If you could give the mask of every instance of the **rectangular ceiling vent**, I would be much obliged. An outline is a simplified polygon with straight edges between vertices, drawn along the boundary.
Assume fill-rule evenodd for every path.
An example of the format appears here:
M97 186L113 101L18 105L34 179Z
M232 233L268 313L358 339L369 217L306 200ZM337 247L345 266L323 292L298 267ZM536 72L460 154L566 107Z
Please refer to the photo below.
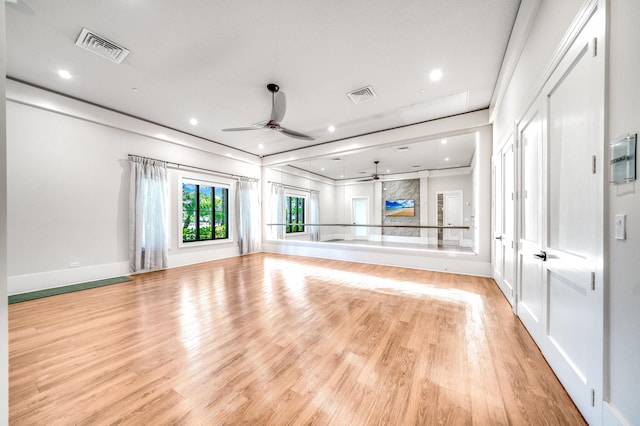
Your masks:
M374 100L377 97L371 86L366 86L368 87L361 88L348 93L347 92L347 96L356 104L360 104Z
M411 149L407 146L401 146L403 147L399 147L395 148L395 151L398 152L405 152L410 150Z
M115 63L120 64L129 53L127 49L85 28L83 28L77 39L75 44L87 50Z

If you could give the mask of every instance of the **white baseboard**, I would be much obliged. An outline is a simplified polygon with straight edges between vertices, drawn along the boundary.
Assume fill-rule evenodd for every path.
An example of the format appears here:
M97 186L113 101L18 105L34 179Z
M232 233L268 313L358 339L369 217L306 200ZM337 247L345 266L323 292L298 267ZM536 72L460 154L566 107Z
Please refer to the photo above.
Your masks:
M25 293L93 281L121 276L130 274L128 261L74 268L8 277L8 295L12 295ZM227 247L217 247L212 250L189 250L177 253L170 253L168 260L169 268L182 266L227 258L238 256L239 250L236 244L231 244Z
M227 247L219 247L214 250L208 250L194 251L172 254L168 257L169 268L183 266L217 260L238 256L240 255L239 248L234 244Z
M629 426L632 424L626 420L616 408L606 401L604 401L603 406L603 426Z
M114 263L66 269L61 270L15 276L8 277L8 295L12 295L25 293L53 288L80 283L115 277L129 274L129 262L118 262Z

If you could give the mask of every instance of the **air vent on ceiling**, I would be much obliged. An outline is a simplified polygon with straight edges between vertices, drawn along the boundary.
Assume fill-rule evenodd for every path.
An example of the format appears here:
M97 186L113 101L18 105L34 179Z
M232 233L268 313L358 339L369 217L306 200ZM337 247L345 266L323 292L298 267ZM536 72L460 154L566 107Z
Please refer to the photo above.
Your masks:
M395 151L398 152L404 152L409 151L410 148L407 146L401 146L403 147L399 147L395 148Z
M377 97L371 86L366 86L368 87L361 88L348 93L346 94L355 104L359 104L371 101Z
M104 58L116 63L120 64L129 53L127 49L85 28L83 28L76 41L76 45L81 47Z

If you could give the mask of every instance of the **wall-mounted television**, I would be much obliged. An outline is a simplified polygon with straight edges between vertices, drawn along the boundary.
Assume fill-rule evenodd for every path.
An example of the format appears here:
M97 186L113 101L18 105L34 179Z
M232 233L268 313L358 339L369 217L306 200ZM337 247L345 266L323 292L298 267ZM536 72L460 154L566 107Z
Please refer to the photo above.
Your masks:
M414 204L414 200L385 200L385 216L406 217L415 216Z

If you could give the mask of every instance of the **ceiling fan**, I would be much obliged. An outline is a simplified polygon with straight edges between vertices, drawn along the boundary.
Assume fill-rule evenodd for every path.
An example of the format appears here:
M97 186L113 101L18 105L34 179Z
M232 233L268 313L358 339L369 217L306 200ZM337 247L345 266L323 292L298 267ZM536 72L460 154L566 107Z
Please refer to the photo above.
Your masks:
M279 92L279 85L271 83L267 84L267 88L272 95L272 108L269 120L258 123L248 127L228 128L221 130L226 132L237 131L260 130L260 129L275 130L287 136L294 138L312 141L315 139L304 134L283 127L279 124L284 118L286 110L286 100L284 92Z
M376 173L372 174L371 178L359 180L359 182L373 181L378 180L380 179L380 175L378 173L378 166L379 162L377 159L375 162L374 160L375 168L375 172Z

